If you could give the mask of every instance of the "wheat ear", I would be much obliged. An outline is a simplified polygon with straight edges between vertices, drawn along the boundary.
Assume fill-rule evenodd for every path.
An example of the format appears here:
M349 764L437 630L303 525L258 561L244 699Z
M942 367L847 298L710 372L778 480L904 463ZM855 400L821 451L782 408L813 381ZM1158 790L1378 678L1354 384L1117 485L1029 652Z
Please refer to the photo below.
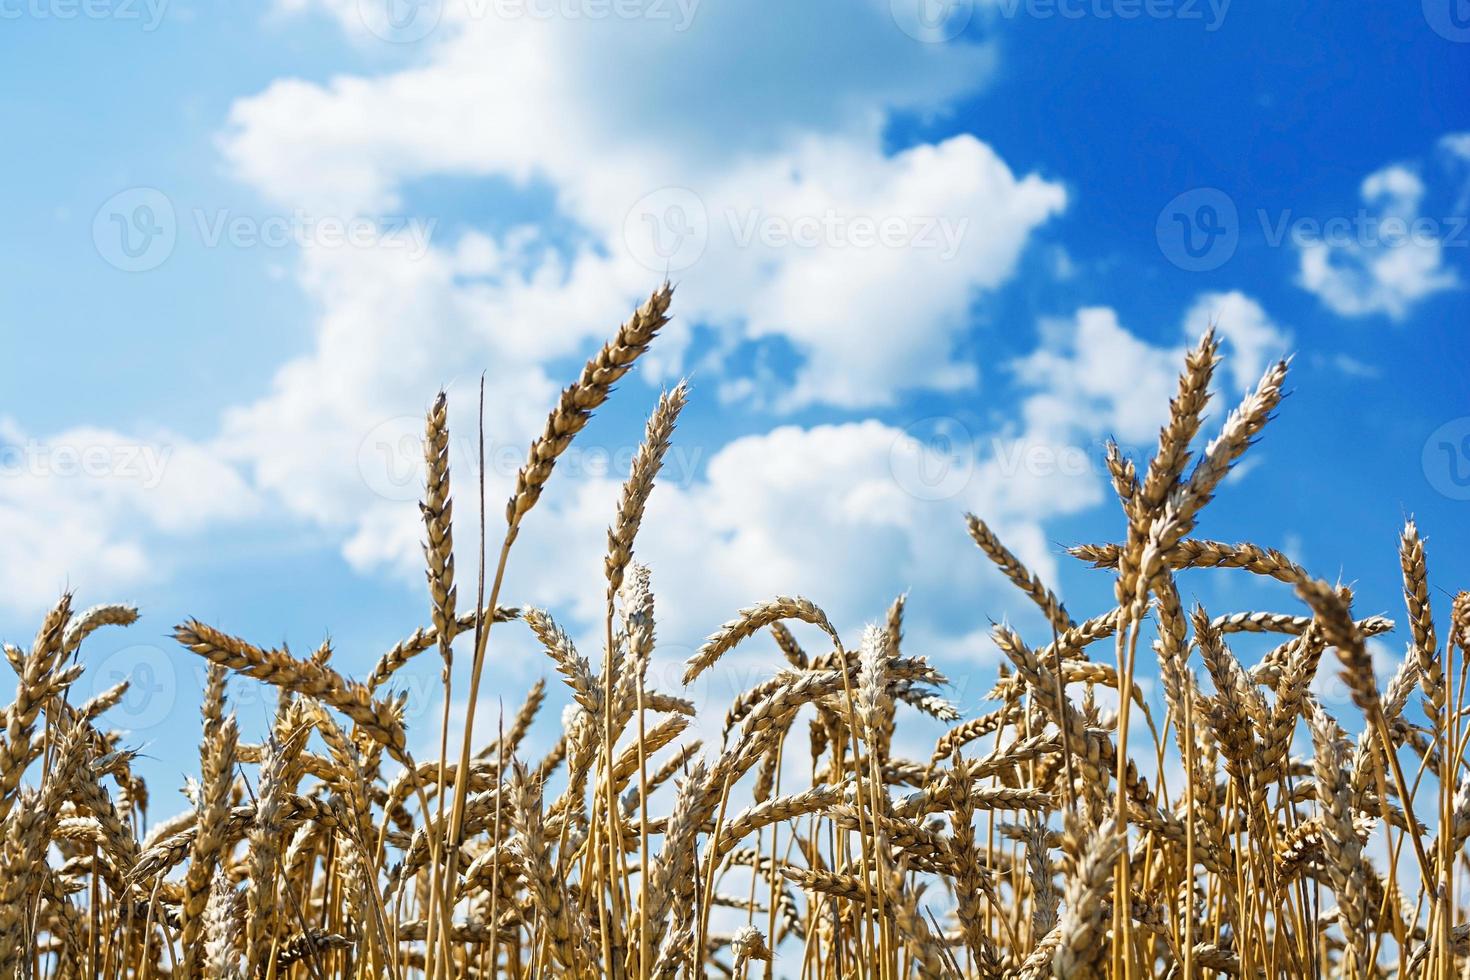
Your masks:
M550 412L543 434L532 444L527 461L518 472L514 491L507 505L507 525L513 529L518 528L525 515L534 507L558 459L589 420L592 413L606 401L614 385L646 350L657 333L668 321L667 313L674 288L666 282L621 327L615 336L586 364L579 379L563 391L556 407Z
M1065 895L1065 910L1058 925L1059 942L1052 960L1053 974L1060 980L1085 980L1097 974L1099 963L1105 958L1107 937L1105 900L1112 887L1113 871L1126 841L1111 821L1105 821L1094 833L1083 850L1081 862L1068 882Z
M677 420L687 401L687 383L682 381L670 391L664 393L646 426L645 437L631 464L629 476L623 486L614 523L608 530L608 547L605 562L609 603L621 587L625 570L632 559L634 539L642 522L644 511L656 478L668 449Z
M1013 583L1035 603L1058 633L1064 633L1074 625L1064 606L1055 594L1009 550L1004 545L985 522L973 514L966 514L967 528L972 538L981 549Z

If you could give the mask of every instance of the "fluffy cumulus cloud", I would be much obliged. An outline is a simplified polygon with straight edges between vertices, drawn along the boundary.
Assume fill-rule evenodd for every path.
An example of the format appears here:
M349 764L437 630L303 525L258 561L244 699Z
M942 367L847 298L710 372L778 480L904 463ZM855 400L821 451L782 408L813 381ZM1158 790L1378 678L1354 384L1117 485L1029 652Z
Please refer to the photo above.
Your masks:
M987 145L968 134L885 157L866 141L815 140L712 184L701 202L709 236L702 256L683 274L703 308L695 311L739 338L778 338L792 345L803 360L793 385L773 400L779 407L823 403L853 408L890 404L903 389L957 390L976 383L975 369L956 353L975 300L1009 278L1031 233L1066 204L1062 187L1035 176L1018 177Z
M632 183L646 191L694 174L724 170L734 161L782 153L794 136L872 132L892 111L937 109L989 78L995 57L986 46L920 44L896 27L885 0L820 0L798 6L659 0L611 4L590 0L449 0L417 6L431 32L404 49L416 66L372 77L341 76L323 85L284 80L235 106L224 142L228 156L245 179L290 203L368 211L396 205L403 180L442 173L506 174L520 180L542 177L555 185L567 211L606 231L620 228L626 206L615 191ZM396 53L372 32L386 4L355 0L292 3L289 8L325 7L373 53ZM842 31L825 29L839 19Z
M1130 331L1110 307L1081 308L1073 317L1044 321L1039 349L1011 366L1019 382L1036 390L1020 407L1027 439L1046 446L1097 446L1102 438L1114 438L1127 450L1144 455L1151 452L1174 391L1184 356L1210 325L1216 329L1226 360L1217 379L1218 396L1229 402L1257 382L1269 362L1290 353L1291 333L1275 323L1257 301L1242 292L1206 292L1196 297L1182 318L1177 341L1156 343Z
M1161 417L1161 406L1167 406L1178 370L1180 348L1156 346L1124 329L1114 309L1099 307L1080 310L1074 317L1044 322L1040 348L1014 366L1019 380L1042 390L1025 404L1023 412L1029 431L1064 440L1082 423L1098 432L1111 433L1128 445L1145 445L1155 436Z
M993 55L984 45L920 43L897 27L886 4L693 4L686 19L674 3L634 5L623 15L487 1L445 4L434 32L414 46L419 64L380 75L340 77L323 84L284 80L234 106L220 145L235 174L273 200L318 213L371 215L411 208L413 182L445 176L491 179L549 197L547 220L569 224L577 233L490 265L480 282L442 281L443 303L465 302L459 294L520 294L519 317L476 322L463 332L514 334L501 342L532 361L565 353L565 322L629 297L667 270L685 286L681 322L712 327L722 348L774 341L789 345L802 360L795 386L765 397L782 406L823 403L854 407L889 404L903 388L957 389L975 377L955 351L973 302L1006 280L1033 231L1066 206L1062 186L1036 175L1018 175L984 143L968 135L890 153L884 146L884 127L892 111L935 110L988 78ZM371 42L373 26L357 3L327 4L349 31ZM831 16L845 23L822 47L799 44ZM678 355L686 336L682 325L660 356ZM754 85L747 67L768 66Z
M0 564L0 610L27 617L54 602L64 588L81 588L93 595L136 585L162 574L159 541L193 533L215 522L240 519L256 512L258 498L234 469L222 462L209 448L166 433L132 434L81 426L42 437L22 431L14 422L0 417L0 535L10 552L26 559Z
M1398 321L1407 316L1415 305L1434 294L1460 286L1460 275L1445 263L1446 237L1452 234L1464 241L1463 200L1458 205L1461 219L1424 214L1423 205L1428 189L1421 175L1408 165L1391 165L1366 176L1359 189L1363 208L1351 221L1323 224L1322 233L1299 241L1299 284L1335 313L1351 318L1380 313ZM1442 146L1454 158L1462 147L1458 137L1448 137Z
M446 382L459 433L471 431L478 379L445 376L446 364L489 364L490 500L500 499L561 378L666 271L679 281L678 317L641 369L654 382L686 368L695 328L702 330L699 374L771 407L891 405L905 389L958 389L977 380L960 347L973 305L1008 279L1034 231L1066 206L1062 186L1038 175L1018 174L986 144L968 135L893 151L883 140L892 112L937 111L990 76L994 53L981 44L922 44L894 22L888 3L783 5L671 3L542 6L470 1L420 5L438 15L392 70L314 82L282 80L234 104L219 141L232 172L270 201L315 215L445 217L416 211L415 187L441 177L479 182L535 212L514 228L439 225L424 251L386 237L363 248L302 250L298 279L319 311L312 348L279 369L268 392L228 413L216 448L292 514L340 530L347 559L360 570L410 569L417 559L418 431L429 396ZM708 480L663 495L676 525L711 529L688 535L693 556L720 542L731 597L757 574L822 568L816 543L867 537L889 569L921 520L885 473L894 432L861 427L810 432L780 428L758 446L711 447ZM592 479L574 500L551 497L546 527L568 537L552 553L574 556L581 541L600 542L615 486ZM394 51L368 3L280 3L283 17L326 11L370 52ZM772 344L796 354L795 378L770 386L733 375L734 350ZM774 461L841 489L825 495L764 485ZM817 49L798 41L839 15L846 27ZM803 457L831 440L826 470ZM818 506L804 521L774 520ZM459 473L472 454L456 446ZM768 66L752 85L749 64ZM595 582L595 547L584 561ZM860 579L856 555L842 567Z
M536 360L520 352L517 333L479 330L482 324L528 319L539 323L546 300L531 284L505 289L450 288L456 277L470 277L501 258L496 248L465 242L460 248L414 258L401 251L315 252L303 257L303 283L322 308L313 352L283 365L262 397L227 413L216 447L293 514L346 533L348 556L358 568L372 567L385 552L412 547L418 521L412 503L419 498L423 479L421 443L425 410L439 385L449 387L451 420L458 434L474 433L479 377L452 375L454 364L495 364L494 377L486 387L486 414L497 439L527 445L557 391ZM574 310L546 322L575 324L603 335L626 312L609 304L595 316ZM583 346L576 334L543 340L551 348ZM504 466L491 477L497 495L505 486ZM470 458L463 440L455 446L458 464Z

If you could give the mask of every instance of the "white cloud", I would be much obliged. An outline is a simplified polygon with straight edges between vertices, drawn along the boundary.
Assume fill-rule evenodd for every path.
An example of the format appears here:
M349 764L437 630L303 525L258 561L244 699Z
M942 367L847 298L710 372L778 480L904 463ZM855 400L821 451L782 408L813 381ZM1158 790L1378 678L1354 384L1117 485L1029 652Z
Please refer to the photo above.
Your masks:
M1382 372L1378 366L1339 352L1328 357L1314 354L1313 363L1324 363L1347 377L1361 379L1375 379L1381 376Z
M1237 462L1226 476L1224 481L1226 485L1233 486L1238 484L1245 480L1249 474L1262 466L1266 460L1265 455L1258 450L1253 454Z
M1366 209L1360 216L1373 220L1350 222L1352 230L1345 235L1323 235L1299 243L1299 285L1316 295L1330 309L1342 316L1355 317L1382 313L1397 321L1406 317L1415 304L1436 293L1459 286L1461 280L1455 270L1445 266L1438 222L1424 219L1420 209L1427 190L1420 176L1403 165L1392 165L1370 174L1361 184L1360 195Z
M234 106L224 144L228 157L247 181L293 205L367 211L395 205L402 181L444 173L505 174L519 180L535 176L549 180L563 197L562 208L592 227L619 228L629 198L608 192L631 181L647 191L695 174L725 171L732 160L757 159L783 151L794 137L876 131L891 111L935 111L990 79L996 56L987 46L918 44L895 25L886 0L814 0L804 4L699 3L682 31L676 17L515 16L489 0L450 1L438 30L410 50L419 64L375 77L338 76L323 86L287 79ZM323 0L348 33L371 42L358 0ZM392 46L375 43L370 51L397 53Z
M41 437L29 435L11 420L0 419L0 537L16 560L0 564L0 608L27 616L54 602L62 589L74 586L95 593L129 588L157 574L168 553L159 539L193 534L214 522L244 518L254 512L258 502L239 475L205 447L163 431L140 436L84 426Z
M1463 246L1464 234L1463 224L1470 209L1470 132L1445 134L1438 142L1438 149L1445 168L1458 183L1458 188L1448 213L1461 223L1458 237Z
M1440 139L1439 146L1446 153L1465 161L1470 161L1470 132L1447 134Z
M1036 352L1014 365L1019 380L1042 390L1024 404L1023 414L1030 431L1056 434L1062 441L1078 430L1093 436L1113 435L1123 444L1141 446L1151 443L1164 416L1178 376L1182 348L1155 346L1124 329L1112 308L1083 308L1074 317L1049 321L1043 325L1043 342Z
M1064 189L1037 176L1017 176L987 145L967 135L890 154L884 147L884 123L894 110L936 111L988 78L993 54L983 45L922 45L898 28L885 3L854 5L824 1L798 5L700 4L685 31L659 19L508 16L499 5L449 4L420 66L373 77L338 77L323 85L285 80L235 105L220 145L234 172L271 200L324 213L379 213L405 207L404 185L433 176L493 177L551 188L556 215L580 229L575 243L522 251L514 283L489 277L470 286L451 277L435 282L438 306L513 290L519 294L509 316L476 324L537 362L566 352L563 322L625 300L670 267L683 286L679 324L660 346L656 364L673 371L694 323L715 327L725 349L744 341L784 340L804 360L794 387L764 399L785 408L819 402L851 407L889 404L905 388L953 390L975 383L975 370L955 350L977 297L1007 280L1033 230L1066 205ZM677 234L692 214L693 255L655 251L646 220ZM365 30L355 2L326 4L353 33ZM751 84L750 64L767 66L759 84ZM842 32L820 30L830 17L842 18ZM342 290L327 289L326 317ZM761 385L728 387L759 397ZM828 40L815 48L805 41L816 31Z
M957 390L975 385L976 367L956 356L956 345L970 324L971 305L982 293L1007 281L1032 231L1066 204L1064 190L1035 176L1017 177L988 146L968 135L883 158L874 145L819 140L752 170L733 173L707 200L712 228L707 256L686 274L691 293L705 297L707 317L755 337L780 337L790 342L805 359L793 387L780 401L792 406L815 402L854 407L888 404L903 389ZM782 244L789 229L816 244ZM861 244L861 234L876 235L878 244Z
M1012 364L1017 380L1033 390L1021 405L1022 445L1055 447L1063 463L1081 456L1087 465L1084 474L1051 473L1023 492L1035 493L1044 482L1052 495L1069 488L1075 509L1102 499L1105 487L1098 474L1104 438L1113 438L1141 464L1152 454L1189 347L1193 346L1211 323L1215 325L1224 357L1220 375L1230 383L1216 385L1215 398L1224 400L1215 410L1220 418L1240 394L1256 385L1269 362L1290 353L1291 335L1273 321L1257 301L1238 291L1198 295L1182 319L1178 343L1156 344L1127 330L1111 307L1082 308L1071 318L1047 320L1042 326L1042 343L1036 351Z
M450 286L456 278L479 270L487 257L466 246L452 253L435 249L416 261L400 251L309 252L302 258L303 286L324 311L318 321L315 350L282 366L265 396L227 412L219 442L221 452L250 466L256 484L280 497L292 511L329 526L352 526L355 514L379 500L416 501L423 480L414 439L421 437L424 411L439 385L451 385L451 416L459 433L473 432L478 379L465 368L490 367L486 409L494 438L526 441L553 400L555 388L538 366L518 349L524 341L515 330L491 328L498 323L547 323L540 332L542 348L561 352L584 343L586 333L606 334L623 314L607 310L595 318L580 316L568 303L544 321L538 308L548 302L547 295L516 279L497 290Z

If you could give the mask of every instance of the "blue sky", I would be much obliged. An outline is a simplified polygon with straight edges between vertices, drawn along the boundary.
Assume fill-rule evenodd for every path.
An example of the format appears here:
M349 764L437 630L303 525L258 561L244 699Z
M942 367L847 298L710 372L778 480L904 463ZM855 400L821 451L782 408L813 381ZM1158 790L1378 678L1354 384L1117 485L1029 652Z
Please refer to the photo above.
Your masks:
M485 371L491 516L556 390L666 269L679 284L675 325L580 440L517 548L507 598L548 606L580 635L596 617L601 547L620 473L660 387L688 374L695 390L639 550L660 598L661 656L671 664L739 607L785 590L810 594L852 635L909 589L911 646L944 662L970 710L996 655L984 635L989 618L1038 623L967 541L960 515L977 510L1080 611L1108 601L1110 580L1066 558L1062 543L1116 538L1120 522L1098 464L1106 436L1145 451L1164 412L1182 348L1213 318L1227 341L1214 422L1271 358L1295 352L1291 397L1204 521L1201 533L1283 547L1321 575L1356 583L1361 611L1400 615L1395 536L1412 513L1429 539L1432 573L1450 593L1465 584L1470 400L1463 353L1470 265L1470 29L1448 0L1391 5L1009 0L916 7L910 0L754 4L717 0L450 0L402 5L397 29L376 0L284 0L257 8L179 0L0 0L0 127L8 135L0 239L0 429L1 637L25 644L54 594L75 587L79 603L137 601L145 616L134 628L88 641L98 685L147 666L140 694L115 721L149 746L149 775L169 786L192 764L198 665L166 637L189 614L260 642L305 652L331 634L340 670L360 676L389 644L425 621L412 438L437 388L450 390L463 583L470 594L474 396ZM1213 610L1295 608L1279 590L1221 573L1185 582ZM513 629L494 642L493 695L513 704L545 666ZM410 669L431 739L434 666ZM731 687L767 662L757 650L721 683ZM239 686L242 721L267 711Z

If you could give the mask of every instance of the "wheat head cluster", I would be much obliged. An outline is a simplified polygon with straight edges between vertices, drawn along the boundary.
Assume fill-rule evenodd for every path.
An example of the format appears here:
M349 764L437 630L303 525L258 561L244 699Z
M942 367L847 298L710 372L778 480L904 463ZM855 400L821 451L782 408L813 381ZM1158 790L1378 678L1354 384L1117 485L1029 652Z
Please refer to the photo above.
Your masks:
M1005 660L979 714L965 719L945 697L946 677L904 642L904 598L845 638L813 600L776 595L720 625L686 663L686 688L741 643L772 643L785 664L729 703L718 745L695 739L692 700L649 683L657 614L648 569L634 560L637 533L687 393L682 383L659 398L608 528L599 651L589 659L545 610L500 603L511 548L562 454L666 324L672 291L666 283L624 323L561 396L517 477L499 550L486 548L484 500L471 523L482 553L472 604L458 589L445 397L427 411L422 515L429 602L425 619L358 681L337 670L329 642L304 658L190 621L175 628L181 656L207 661L199 764L182 813L152 822L132 748L103 721L127 682L74 705L89 634L137 619L129 605L76 609L66 594L43 619L29 648L4 647L17 681L0 737L0 976L276 978L921 978L1464 977L1470 969L1470 929L1458 890L1470 819L1465 753L1470 594L1459 592L1435 624L1423 539L1411 521L1399 542L1409 652L1382 689L1366 641L1395 627L1382 616L1356 617L1350 589L1317 578L1276 549L1191 536L1201 512L1279 406L1288 363L1274 363L1206 443L1197 446L1220 352L1212 331L1188 352L1156 451L1143 472L1111 445L1106 460L1121 512L1116 540L1070 550L1114 581L1114 606L1080 620L975 516L969 535L1050 624L1031 638L1000 624L991 633ZM526 736L548 695L542 681L488 732L474 725L493 633L530 628L572 701L549 753L528 753ZM1191 568L1274 579L1296 612L1187 610L1175 574ZM394 675L413 658L433 650L443 661L437 758L414 759ZM226 688L235 673L275 689L274 718L261 742L243 742ZM894 734L922 713L944 726L928 755L900 756ZM1313 680L1336 670L1348 695L1334 718ZM1162 706L1141 696L1139 657L1162 690ZM468 689L453 691L455 653L471 655ZM1236 657L1246 633L1268 651L1253 664ZM451 724L450 699L469 702L463 725Z

